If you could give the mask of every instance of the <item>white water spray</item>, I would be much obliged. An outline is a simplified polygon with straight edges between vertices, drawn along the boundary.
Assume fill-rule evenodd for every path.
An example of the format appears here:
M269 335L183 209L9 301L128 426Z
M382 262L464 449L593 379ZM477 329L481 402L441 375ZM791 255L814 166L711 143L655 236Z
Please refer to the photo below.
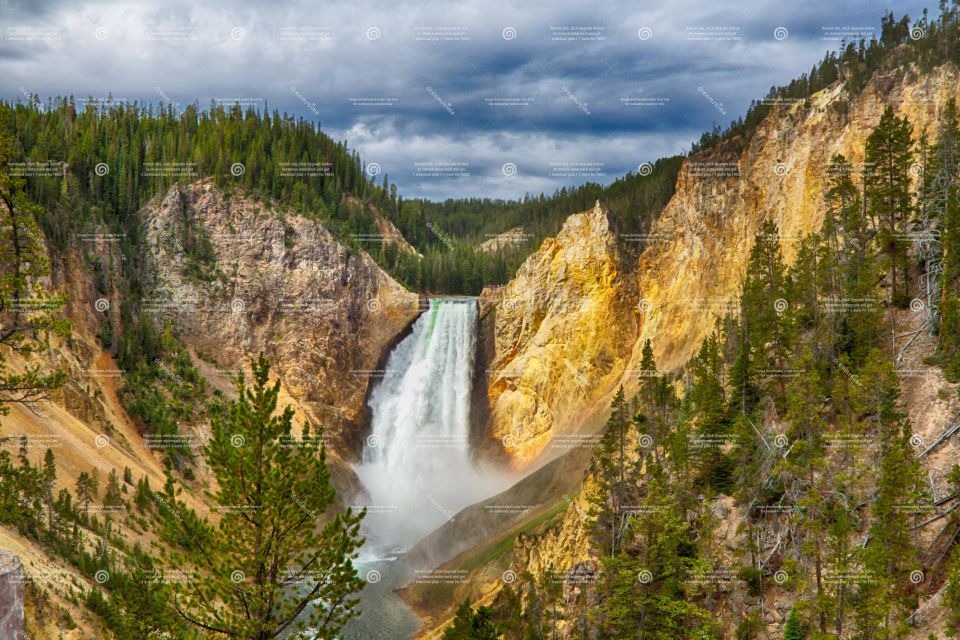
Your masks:
M364 526L368 549L377 555L407 548L451 518L456 512L505 488L509 483L505 476L480 469L471 459L469 443L471 389L476 341L477 309L475 299L431 299L429 309L415 322L411 334L398 344L388 358L384 378L372 391L369 402L372 412L371 434L364 449L363 460L355 469L369 496L368 511Z

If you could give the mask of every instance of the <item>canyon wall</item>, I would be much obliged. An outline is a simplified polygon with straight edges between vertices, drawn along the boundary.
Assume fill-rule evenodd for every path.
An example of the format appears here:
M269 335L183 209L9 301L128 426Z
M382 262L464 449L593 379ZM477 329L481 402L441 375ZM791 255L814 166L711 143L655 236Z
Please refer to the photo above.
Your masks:
M758 127L741 153L715 148L689 158L680 169L675 195L652 227L650 244L642 258L639 287L646 309L640 338L635 345L633 363L638 363L643 340L651 339L658 365L666 370L678 367L693 355L703 338L712 330L718 313L738 294L755 235L764 221L773 220L779 227L785 260L792 261L799 238L819 229L824 215L823 193L831 157L840 152L856 167L862 166L866 139L879 121L885 107L891 104L899 116L908 117L916 139L924 129L933 136L937 115L948 98L960 96L957 70L946 65L927 74L903 70L874 76L860 94L849 100L839 84L814 94L807 100L787 104L779 103Z
M848 99L839 84L819 92L806 100L775 105L746 143L735 140L691 156L682 164L673 198L653 224L640 257L627 250L599 204L593 211L572 215L556 238L546 240L505 287L486 290L481 297L481 313L492 326L487 389L489 415L488 440L517 467L536 459L556 435L569 433L601 414L619 383L629 392L636 388L643 343L650 338L659 370L672 370L686 363L738 295L752 243L764 220L777 222L786 260L793 259L798 239L820 228L824 215L823 192L831 156L842 152L855 167L863 163L865 141L888 104L912 122L915 138L925 129L932 134L942 104L960 93L957 70L947 65L927 74L904 71L876 75L858 96Z
M155 313L159 322L170 322L180 337L203 358L227 369L243 367L248 358L262 352L269 358L289 397L311 423L325 426L339 451L358 453L362 446L361 428L367 389L383 373L376 370L383 353L419 314L419 297L394 281L365 253L352 252L338 242L321 224L289 211L271 211L262 202L240 195L227 195L207 182L172 188L160 202L142 211L150 247L148 273L153 277L144 313Z
M545 448L557 432L577 425L592 401L614 386L629 359L639 333L641 312L636 304L636 280L631 261L618 241L617 233L608 211L598 202L593 209L570 216L557 236L549 239L521 265L515 277L504 287L485 289L480 298L482 353L489 417L489 444L505 453L511 462L519 467L530 463Z

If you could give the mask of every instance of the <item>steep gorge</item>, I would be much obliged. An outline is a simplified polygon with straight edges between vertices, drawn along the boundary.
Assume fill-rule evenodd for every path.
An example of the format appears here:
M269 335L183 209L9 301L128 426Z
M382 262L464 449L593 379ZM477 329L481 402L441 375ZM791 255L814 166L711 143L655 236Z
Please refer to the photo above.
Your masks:
M589 438L570 439L570 433L602 416L612 393L620 383L630 392L636 390L642 345L649 338L660 370L675 370L687 362L739 294L752 242L764 220L775 221L786 261L793 262L798 239L821 228L824 214L823 193L830 157L843 153L855 167L863 164L865 141L888 104L912 123L914 136L933 130L945 101L960 96L957 68L946 64L925 75L906 70L874 76L861 93L850 100L839 83L801 102L777 105L747 141L734 140L693 155L683 163L674 197L654 223L641 255L622 249L626 244L605 222L601 202L593 211L572 215L557 238L546 241L506 287L486 290L481 298L488 380L489 438L518 467L551 453L557 440L588 447ZM573 632L570 620L581 611L598 567L588 549L589 476L577 495L562 495L566 505L560 519L548 527L517 535L509 551L475 567L467 553L444 567L471 567L456 594L489 603L503 586L526 574L537 581L550 566L564 574L562 601L568 615L563 637ZM933 352L933 338L925 335L906 350L901 377L904 405L920 442L933 442L957 411L956 384L948 383L939 369L922 361ZM736 554L741 543L737 529L747 516L744 506L725 496L709 506L721 518L717 536L728 554ZM793 602L790 590L774 589L766 622L772 632L781 631ZM955 451L944 448L922 460L932 486L940 484L955 460ZM943 617L935 599L918 619L917 638L940 629ZM898 320L899 327L919 329L920 317L904 312ZM722 589L722 599L747 597L740 591ZM428 613L441 626L446 614L434 610ZM577 368L569 369L570 353L577 353ZM595 340L599 327L605 335Z
M360 455L366 397L384 353L420 313L419 296L396 283L366 253L353 253L336 241L322 225L290 211L272 211L263 203L242 194L230 196L204 182L171 189L161 202L143 211L148 236L151 286L144 312L155 314L158 322L169 322L192 349L216 361L217 366L229 371L245 365L247 359L261 351L270 358L290 400L310 423L324 426L336 452L346 455ZM188 248L205 247L202 252Z
M734 140L698 153L684 160L673 196L646 236L642 253L610 226L601 202L593 211L572 215L556 238L546 240L506 286L483 291L480 313L488 326L482 347L487 352L488 444L518 467L532 463L558 435L571 434L602 412L619 383L629 392L637 387L642 345L650 339L659 368L672 371L688 360L731 305L740 287L753 239L764 221L773 220L779 227L785 260L792 261L798 240L821 226L824 212L822 193L831 156L842 152L854 166L862 165L865 141L887 104L911 121L915 135L934 126L938 112L949 98L960 96L957 69L946 64L927 74L904 70L874 76L860 94L849 100L839 83L800 102L778 103L747 141Z
M240 191L227 194L205 181L175 187L139 212L145 231L147 256L138 273L149 286L132 313L149 318L159 330L168 325L186 347L210 386L232 396L232 376L262 350L273 362L273 372L282 380L282 402L295 406L298 420L326 427L336 485L347 502L358 486L344 459L360 453L366 396L386 353L421 312L418 295L404 290L364 253L351 253L320 224L301 215L278 211ZM53 269L46 286L67 296L63 314L72 324L69 338L57 339L30 364L65 370L69 382L35 410L15 404L1 422L5 448L26 438L30 461L40 465L47 447L57 456L56 487L72 492L80 473L122 474L128 468L134 481L145 478L155 490L163 487L170 471L162 462L164 451L127 412L121 398L126 380L104 337L104 326L115 334L124 330L119 311L131 302L123 294L121 270L124 258L115 237L99 228L84 236L79 249L63 252L49 250ZM83 605L83 595L98 586L74 566L12 529L0 527L0 546L19 555L31 582L27 600L27 628L32 637L86 639L104 637L100 622ZM181 497L203 517L215 517L202 493L209 478L200 459ZM112 534L130 543L156 544L155 536L142 528L145 521L136 510L133 516L115 522ZM187 442L204 442L206 425L180 424L180 436ZM7 361L13 371L24 371L28 363L14 356ZM85 530L81 534L92 548L96 541Z
M650 338L660 367L673 370L688 359L739 289L751 242L764 219L777 221L788 261L793 256L792 241L818 228L824 215L821 194L830 155L842 152L856 164L862 161L864 141L886 104L892 104L919 129L930 129L944 100L959 93L956 69L945 67L922 77L905 72L875 77L855 100L845 100L838 86L821 92L802 103L778 106L740 151L731 145L702 152L685 161L673 199L655 224L642 254L618 233L602 203L588 211L572 215L556 238L548 239L505 287L485 290L480 300L480 382L489 426L478 435L486 451L516 467L530 467L545 452L589 446L590 439L576 431L597 418L617 384L635 387L642 341ZM358 452L365 400L383 353L421 312L418 296L403 289L364 254L351 254L317 223L291 212L277 212L249 197L225 194L205 182L172 189L160 202L143 212L150 249L147 271L152 283L144 312L172 325L189 347L224 369L243 367L244 359L262 350L273 360L287 396L305 419L327 426L339 452ZM563 498L570 504L557 525L541 535L520 535L507 558L511 572L538 574L550 564L567 569L586 562L583 498ZM912 388L911 413L921 417L931 398ZM103 362L91 336L87 336L83 362ZM159 465L147 453L139 464L160 479ZM89 287L80 294L89 315L95 293ZM74 400L75 413L84 413L82 394ZM98 452L86 445L83 453L97 460ZM931 421L923 432L933 433L937 425Z
M649 248L643 253L639 288L648 308L632 361L637 364L643 340L651 338L657 362L669 370L686 362L713 326L714 320L739 289L752 241L764 220L773 220L778 225L786 261L792 261L799 238L820 228L824 217L823 191L830 159L836 153L844 154L856 168L863 163L866 138L878 122L885 107L892 104L898 116L908 117L915 137L925 130L932 134L938 114L947 100L960 96L957 68L946 64L928 73L905 69L874 76L860 94L849 100L840 83L817 93L804 102L780 104L762 121L741 152L721 147L695 155L683 163L675 195L653 227Z

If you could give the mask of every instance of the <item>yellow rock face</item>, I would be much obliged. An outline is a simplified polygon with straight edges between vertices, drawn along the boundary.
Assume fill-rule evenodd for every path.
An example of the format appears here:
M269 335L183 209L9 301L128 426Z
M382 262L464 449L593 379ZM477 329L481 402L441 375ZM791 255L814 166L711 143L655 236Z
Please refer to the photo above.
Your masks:
M689 360L726 304L738 294L755 234L765 220L772 219L779 227L785 258L792 261L799 238L820 228L824 213L822 194L831 157L840 152L856 167L863 161L865 141L888 104L912 122L915 138L925 127L932 136L939 111L948 98L960 95L956 71L943 67L930 74L884 75L874 77L864 91L852 101L847 101L838 87L822 90L804 103L777 106L764 121L741 153L714 149L686 160L678 178L676 193L655 224L651 236L662 240L654 242L643 254L639 288L650 309L635 349L633 362L638 362L643 341L650 337L660 368L671 369Z
M607 212L599 203L591 210L570 216L556 238L549 239L522 265L513 281L499 289L485 291L481 299L481 315L493 310L493 355L487 370L491 437L515 465L522 466L534 459L550 441L559 427L566 431L577 426L586 406L614 386L627 362L639 328L632 274L624 270L624 260Z
M849 101L839 87L825 89L804 102L776 105L742 149L731 145L709 149L686 160L679 174L675 194L650 231L651 242L637 261L623 252L602 206L571 216L556 239L549 239L527 260L509 284L481 295L481 315L490 310L495 319L487 379L491 439L517 467L526 465L548 446L555 435L572 431L605 408L619 383L629 392L636 388L642 345L649 337L660 370L674 369L689 359L738 295L754 238L765 219L777 222L786 260L794 258L798 239L820 228L824 212L822 195L831 156L842 152L855 167L863 161L865 141L889 103L912 123L916 137L925 129L933 135L937 115L947 100L960 94L957 71L945 66L927 75L903 72L875 76L860 95Z

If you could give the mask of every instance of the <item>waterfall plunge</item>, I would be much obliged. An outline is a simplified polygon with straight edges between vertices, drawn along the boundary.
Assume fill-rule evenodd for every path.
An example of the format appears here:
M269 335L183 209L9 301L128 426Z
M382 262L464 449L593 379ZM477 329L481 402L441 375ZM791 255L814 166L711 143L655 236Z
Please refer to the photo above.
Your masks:
M480 469L471 458L469 444L470 401L476 338L477 308L474 299L431 299L429 309L415 322L411 334L398 344L388 358L384 377L372 391L369 402L372 412L371 434L364 449L363 460L355 469L369 496L368 511L364 526L368 549L376 554L394 552L408 547L451 518L462 508L496 493L510 485L508 479L499 473Z

